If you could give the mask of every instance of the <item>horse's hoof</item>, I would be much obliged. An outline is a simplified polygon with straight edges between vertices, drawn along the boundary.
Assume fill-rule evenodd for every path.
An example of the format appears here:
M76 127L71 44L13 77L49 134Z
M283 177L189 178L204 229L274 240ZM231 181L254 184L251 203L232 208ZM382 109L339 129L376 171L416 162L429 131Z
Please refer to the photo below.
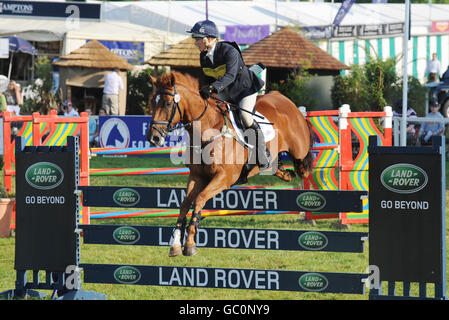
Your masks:
M172 246L171 248L170 246L169 257L173 257L181 255L183 253L182 250L181 246Z
M188 247L185 246L183 251L183 255L186 256L193 256L197 254L198 252L197 247L196 249L196 245L192 245L194 246Z

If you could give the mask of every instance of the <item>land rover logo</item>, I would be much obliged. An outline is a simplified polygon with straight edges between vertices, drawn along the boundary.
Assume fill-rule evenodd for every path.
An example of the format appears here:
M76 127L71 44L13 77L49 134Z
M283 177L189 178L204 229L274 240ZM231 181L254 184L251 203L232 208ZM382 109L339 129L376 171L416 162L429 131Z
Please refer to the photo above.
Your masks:
M315 251L324 249L327 245L328 244L328 240L326 236L320 232L310 231L311 232L306 232L301 235L298 239L299 245L305 249L310 250L315 250Z
M64 179L64 174L60 167L55 164L48 162L39 162L32 165L26 170L25 174L25 178L29 185L37 189L43 190L47 190L52 189L56 187L61 184Z
M140 197L139 193L135 190L130 188L121 188L114 192L113 197L113 201L118 205L127 207L134 206L140 201Z
M317 292L322 291L326 289L328 285L328 281L326 277L321 274L317 273L306 273L299 278L299 286L303 289L307 291Z
M140 271L136 268L131 266L121 266L114 271L114 279L118 282L124 284L132 284L136 283L140 280L141 276L141 275Z
M316 211L320 210L325 207L326 203L326 202L325 198L321 195L317 193L313 192L306 192L299 195L296 200L297 203L300 208L307 211Z
M140 232L136 229L132 227L128 226L123 226L114 230L113 234L113 238L116 242L121 244L128 245L136 243L140 238Z
M403 163L392 165L383 170L380 177L382 185L389 190L397 193L406 194L413 193L418 191L422 189L427 185L428 181L428 177L425 171L421 168L417 166L411 164Z

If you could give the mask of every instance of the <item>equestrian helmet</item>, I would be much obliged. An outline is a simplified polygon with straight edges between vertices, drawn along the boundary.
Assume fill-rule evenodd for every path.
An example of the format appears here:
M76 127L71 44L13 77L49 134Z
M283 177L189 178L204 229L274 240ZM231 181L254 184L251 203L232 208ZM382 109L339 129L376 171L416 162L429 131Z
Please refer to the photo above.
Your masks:
M195 24L190 31L186 31L189 33L192 33L192 38L199 38L210 37L219 38L219 33L218 29L215 24L215 23L209 20L204 20L196 23Z

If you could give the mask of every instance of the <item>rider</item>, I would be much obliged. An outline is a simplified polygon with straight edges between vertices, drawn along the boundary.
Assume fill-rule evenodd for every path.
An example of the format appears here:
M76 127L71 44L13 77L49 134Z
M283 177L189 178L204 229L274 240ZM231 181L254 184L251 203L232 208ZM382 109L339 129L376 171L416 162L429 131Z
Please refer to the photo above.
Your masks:
M246 127L254 130L256 134L257 144L257 157L258 165L262 168L269 168L271 161L271 154L266 146L264 137L259 125L253 118L254 107L258 93L265 83L250 70L245 65L240 51L237 44L224 41L219 41L219 32L214 22L208 20L204 20L196 23L189 32L195 40L195 44L201 52L200 57L200 63L205 76L207 85L200 89L200 94L203 99L208 99L212 93L217 93L222 99L237 105L244 110L241 114Z

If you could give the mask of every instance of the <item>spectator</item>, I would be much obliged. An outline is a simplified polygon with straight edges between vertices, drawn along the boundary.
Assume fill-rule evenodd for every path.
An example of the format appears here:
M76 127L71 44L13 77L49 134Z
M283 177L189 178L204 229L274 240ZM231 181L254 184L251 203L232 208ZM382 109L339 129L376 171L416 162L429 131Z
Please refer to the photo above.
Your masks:
M72 103L68 98L67 100L63 102L62 107L64 114L65 117L78 117L79 115L79 114L75 108L74 109Z
M409 106L407 106L407 116L406 114L408 126L406 127L407 145L416 145L416 134L417 132L414 123L409 122L409 119L417 118L417 114L414 109ZM393 116L397 117L401 117L402 115L402 109L403 101L404 100L400 99L394 103L393 108Z
M429 61L426 68L425 73L428 74L428 81L429 83L434 82L439 82L441 70L441 66L436 53L432 53L432 60Z
M93 147L95 144L95 138L97 134L98 120L98 119L92 117L92 111L89 107L85 109L85 112L88 114L89 118L88 130L89 132L89 141L90 147Z
M102 105L108 115L119 115L119 92L124 89L123 81L120 76L120 71L118 68L114 68L112 72L106 74L105 79L103 94Z
M11 80L9 83L7 91L6 90L5 94L7 105L7 110L11 112L12 115L20 115L20 106L22 103L21 91L20 87L15 81Z
M94 146L99 146L100 144L100 127L99 120L97 117L96 123L96 127L94 137L93 135ZM100 110L98 112L98 116L107 116L106 112L107 111L102 108L100 108Z
M104 108L100 108L99 112L99 116L107 116L106 110Z
M54 63L60 60L60 58L54 58L52 61L52 70L53 68L52 74L52 78L53 82L52 83L52 87L50 93L56 95L59 89L59 78L60 80L59 66L55 65Z
M431 144L431 136L444 134L445 127L443 122L430 121L428 122L424 122L419 132L420 139L421 145L427 145ZM441 105L435 100L430 101L430 107L431 111L426 118L435 119L442 119L444 118L439 111Z

